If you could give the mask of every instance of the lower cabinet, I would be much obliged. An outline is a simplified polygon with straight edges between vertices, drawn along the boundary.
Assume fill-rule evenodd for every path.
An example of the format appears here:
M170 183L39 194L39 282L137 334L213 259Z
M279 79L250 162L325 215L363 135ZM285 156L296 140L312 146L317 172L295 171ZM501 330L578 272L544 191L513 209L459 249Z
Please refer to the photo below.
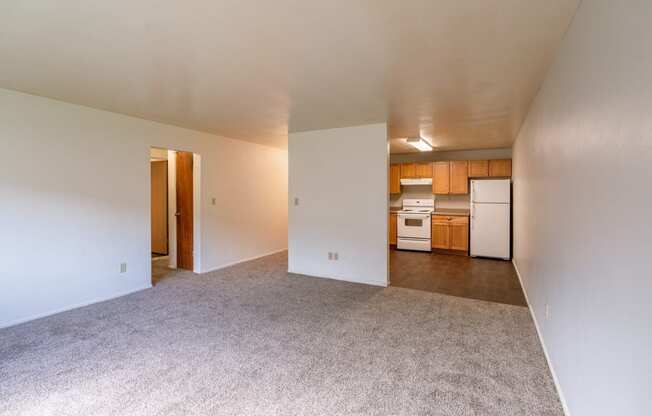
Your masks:
M432 216L432 248L449 250L468 251L469 245L469 217L444 216Z
M469 247L469 227L468 218L464 217L459 217L451 221L450 226L450 249L457 250L468 251Z
M389 218L389 244L397 245L397 214L395 213L390 213Z
M446 222L435 222L433 216L431 243L432 241L432 248L448 249L450 245L450 225Z

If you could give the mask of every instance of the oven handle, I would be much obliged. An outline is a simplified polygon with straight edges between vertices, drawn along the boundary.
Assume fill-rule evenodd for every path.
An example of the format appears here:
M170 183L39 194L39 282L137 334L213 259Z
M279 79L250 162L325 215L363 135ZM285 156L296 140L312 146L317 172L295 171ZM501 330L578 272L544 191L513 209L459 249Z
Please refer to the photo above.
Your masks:
M411 219L421 219L425 220L431 217L429 214L398 214L399 219L400 218Z

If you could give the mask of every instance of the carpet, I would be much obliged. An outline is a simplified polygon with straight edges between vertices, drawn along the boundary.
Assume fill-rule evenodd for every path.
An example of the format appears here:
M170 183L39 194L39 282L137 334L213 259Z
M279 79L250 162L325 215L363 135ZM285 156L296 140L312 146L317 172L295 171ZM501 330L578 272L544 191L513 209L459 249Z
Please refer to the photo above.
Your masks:
M392 287L386 289L287 273L287 253L280 253L204 275L178 271L162 280L152 289L0 330L0 415L460 415L563 415L528 308Z

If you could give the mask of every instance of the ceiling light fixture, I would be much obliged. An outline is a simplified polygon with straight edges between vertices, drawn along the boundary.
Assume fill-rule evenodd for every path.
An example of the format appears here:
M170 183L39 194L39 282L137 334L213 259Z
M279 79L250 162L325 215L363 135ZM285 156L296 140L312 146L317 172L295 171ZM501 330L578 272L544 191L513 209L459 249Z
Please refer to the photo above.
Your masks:
M419 150L420 151L424 152L431 151L433 150L433 146L429 143L423 139L419 137L415 137L417 138L408 138L406 139L406 143Z

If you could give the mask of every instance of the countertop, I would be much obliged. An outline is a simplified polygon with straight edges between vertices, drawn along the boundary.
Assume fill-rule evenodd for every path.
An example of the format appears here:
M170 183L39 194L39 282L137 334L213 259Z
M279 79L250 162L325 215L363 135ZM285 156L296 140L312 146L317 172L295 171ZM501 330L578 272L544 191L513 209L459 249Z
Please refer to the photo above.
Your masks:
M452 216L470 216L470 209L438 209L433 212L433 215ZM400 207L390 207L390 213L396 213L403 209Z
M470 214L470 210L468 209L436 209L433 213L433 215L452 216L469 216Z

